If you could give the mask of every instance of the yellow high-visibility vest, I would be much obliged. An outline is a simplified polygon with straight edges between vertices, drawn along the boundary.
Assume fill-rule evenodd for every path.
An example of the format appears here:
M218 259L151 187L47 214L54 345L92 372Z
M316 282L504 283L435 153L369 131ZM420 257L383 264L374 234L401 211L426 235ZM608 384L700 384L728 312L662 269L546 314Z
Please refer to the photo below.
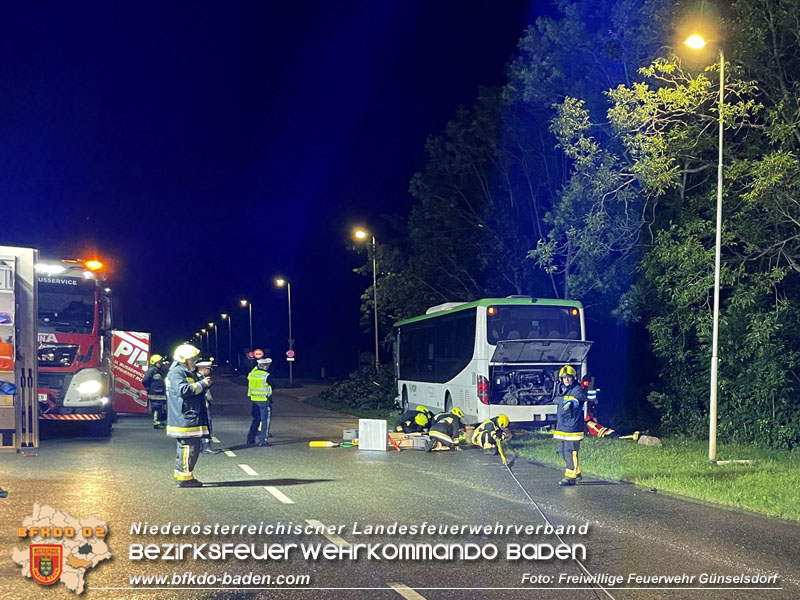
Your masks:
M255 367L248 375L248 396L252 402L265 402L269 400L272 393L272 389L268 381L269 373Z

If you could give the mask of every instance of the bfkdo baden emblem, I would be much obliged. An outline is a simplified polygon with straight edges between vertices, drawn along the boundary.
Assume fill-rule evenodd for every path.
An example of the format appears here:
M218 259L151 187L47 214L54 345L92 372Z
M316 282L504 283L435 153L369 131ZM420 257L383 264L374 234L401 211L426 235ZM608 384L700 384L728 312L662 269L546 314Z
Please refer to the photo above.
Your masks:
M49 585L57 582L62 573L63 557L63 545L32 544L30 547L30 570L32 578L40 584L45 585Z

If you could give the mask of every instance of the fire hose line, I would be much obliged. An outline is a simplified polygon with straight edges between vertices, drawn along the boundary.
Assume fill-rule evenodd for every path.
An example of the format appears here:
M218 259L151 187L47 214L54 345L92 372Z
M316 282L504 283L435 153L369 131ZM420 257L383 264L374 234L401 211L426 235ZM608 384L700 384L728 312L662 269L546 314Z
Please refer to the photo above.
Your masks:
M555 530L555 528L536 502L530 495L521 483L516 477L511 469L510 465L504 460L503 461L504 465L513 479L541 516L545 522ZM590 577L593 575L578 557L573 559L584 573L586 575ZM616 600L614 597L606 588L599 584L595 584L609 599ZM554 531L554 534L562 544L566 544L562 536ZM595 595L598 595L596 589L593 589Z

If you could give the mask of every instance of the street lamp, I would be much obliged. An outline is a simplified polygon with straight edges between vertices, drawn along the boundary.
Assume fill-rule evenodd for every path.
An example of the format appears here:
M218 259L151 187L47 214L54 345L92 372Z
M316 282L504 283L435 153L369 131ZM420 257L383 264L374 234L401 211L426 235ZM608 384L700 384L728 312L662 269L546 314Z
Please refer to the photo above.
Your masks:
M364 240L370 237L372 242L373 282L374 327L375 347L375 368L378 369L379 365L379 343L378 320L377 284L377 261L376 240L374 235L371 235L363 229L356 229L353 234L357 240Z
M723 118L724 96L724 52L720 45L719 54L719 68L720 74L718 108L718 155L716 225L714 284L712 343L712 352L710 370L709 433L709 461L716 461L718 380L718 343L721 254L722 204L723 182L723 131L724 123ZM688 37L684 43L694 50L699 50L706 46L706 41L702 36L695 34Z
M288 305L288 329L289 337L288 342L289 346L289 350L293 350L294 339L292 336L292 321L291 298L291 286L289 281L283 278L276 278L275 281L276 286L281 287L285 285L287 289ZM290 386L293 385L293 356L289 357L289 382Z
M209 323L209 329L213 328L214 329L215 337L215 348L216 352L215 353L218 358L219 354L219 349L218 330L216 322L213 322Z
M250 351L254 350L253 349L253 332L252 309L252 304L246 299L239 300L242 307L249 307L249 323L250 345Z
M201 351L205 351L205 335L208 331L204 328L202 328L201 331ZM210 340L209 342L209 349L210 347Z
M223 320L227 320L229 327L229 356L228 363L232 368L232 327L230 315L226 314L225 312L220 315Z

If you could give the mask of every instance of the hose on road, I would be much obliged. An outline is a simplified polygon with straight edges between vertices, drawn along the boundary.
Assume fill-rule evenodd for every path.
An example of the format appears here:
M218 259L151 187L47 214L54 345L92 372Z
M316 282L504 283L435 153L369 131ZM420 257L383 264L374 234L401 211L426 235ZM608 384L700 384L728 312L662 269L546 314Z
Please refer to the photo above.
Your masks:
M503 463L506 468L513 479L541 516L545 522L555 530L555 528L536 502L527 491L514 474L509 464L504 459ZM609 599L616 600L614 597L606 588L599 584L594 584L593 590L598 599L601 595L597 594L597 589L601 590ZM573 559L586 576L590 577L593 575L583 563L580 559L575 558ZM562 544L566 544L565 540L554 530L554 534Z

